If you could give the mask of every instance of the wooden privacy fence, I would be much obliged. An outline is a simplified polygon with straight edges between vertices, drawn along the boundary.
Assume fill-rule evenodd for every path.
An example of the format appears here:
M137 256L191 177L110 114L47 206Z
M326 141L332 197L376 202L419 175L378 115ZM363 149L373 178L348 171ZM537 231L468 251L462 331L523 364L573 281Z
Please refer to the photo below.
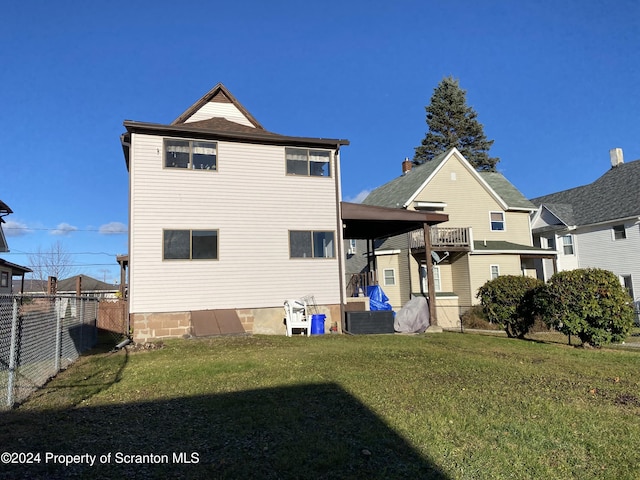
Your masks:
M120 299L101 299L99 303L97 322L98 329L116 334L124 335L128 335L128 301Z

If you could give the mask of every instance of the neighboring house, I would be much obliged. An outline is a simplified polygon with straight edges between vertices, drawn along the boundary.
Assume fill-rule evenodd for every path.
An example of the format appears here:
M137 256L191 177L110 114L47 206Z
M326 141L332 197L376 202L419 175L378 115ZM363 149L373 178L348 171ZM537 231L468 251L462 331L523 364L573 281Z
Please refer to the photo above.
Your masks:
M89 296L103 298L116 298L121 286L107 283L86 275L76 275L66 279L56 281L56 294L65 295L76 295L79 287L81 296Z
M432 263L438 326L448 328L459 326L459 315L478 302L476 295L478 288L490 279L504 274L535 276L534 258L554 258L556 253L533 246L529 218L535 207L499 172L477 172L456 148L454 148L415 168L407 159L403 164L403 175L372 191L363 203L386 207L448 214L448 220L431 229L429 237L433 254L428 262ZM360 241L348 244L353 253L347 258L347 273L375 272L378 282L388 297L394 310L398 310L413 296L427 294L427 261L425 257L425 235L422 229L414 232L375 242L374 249L365 247ZM364 261L362 256L373 251L373 261ZM360 275L351 275L351 282Z
M246 332L284 334L284 300L309 296L329 321L340 321L342 297L342 223L340 215L340 148L349 142L341 139L284 136L267 131L231 94L222 84L218 84L170 124L124 121L126 131L121 138L129 179L129 215L128 290L130 319L136 341L189 334L202 335Z
M634 299L640 298L640 160L624 163L622 148L610 150L611 168L593 183L535 198L531 200L538 208L532 218L534 244L557 251L557 268L550 261L537 261L536 266L539 278L548 280L555 271L592 267L610 270L619 277Z
M12 263L0 258L0 294L5 293L18 293L23 291L22 287L25 273L31 272L31 269ZM0 252L9 252L8 244L1 225L5 222L3 218L13 212L7 204L0 200ZM21 281L20 288L13 290L13 277L20 277Z

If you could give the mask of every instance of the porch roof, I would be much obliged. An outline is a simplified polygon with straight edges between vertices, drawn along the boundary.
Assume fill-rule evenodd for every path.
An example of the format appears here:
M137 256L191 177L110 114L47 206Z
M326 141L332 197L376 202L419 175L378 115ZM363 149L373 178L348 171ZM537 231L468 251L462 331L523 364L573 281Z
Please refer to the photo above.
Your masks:
M341 215L345 239L374 239L390 237L422 228L424 224L433 225L448 221L448 214L425 212L360 204L341 202Z

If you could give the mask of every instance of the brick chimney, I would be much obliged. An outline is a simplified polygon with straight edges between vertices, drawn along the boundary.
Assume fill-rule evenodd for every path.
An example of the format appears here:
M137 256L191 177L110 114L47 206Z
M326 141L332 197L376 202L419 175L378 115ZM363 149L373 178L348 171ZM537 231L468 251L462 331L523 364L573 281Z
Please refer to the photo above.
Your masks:
M402 175L405 175L412 170L412 162L406 157L404 161L402 163Z
M616 167L624 163L623 154L623 152L622 148L615 148L610 150L610 159L612 168Z

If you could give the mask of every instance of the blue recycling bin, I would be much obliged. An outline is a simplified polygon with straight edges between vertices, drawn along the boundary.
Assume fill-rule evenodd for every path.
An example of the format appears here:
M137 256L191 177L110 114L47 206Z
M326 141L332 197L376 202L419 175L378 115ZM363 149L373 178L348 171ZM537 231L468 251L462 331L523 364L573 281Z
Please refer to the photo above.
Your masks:
M313 314L311 318L311 335L323 335L325 332L325 326L324 326L326 315L324 314Z

